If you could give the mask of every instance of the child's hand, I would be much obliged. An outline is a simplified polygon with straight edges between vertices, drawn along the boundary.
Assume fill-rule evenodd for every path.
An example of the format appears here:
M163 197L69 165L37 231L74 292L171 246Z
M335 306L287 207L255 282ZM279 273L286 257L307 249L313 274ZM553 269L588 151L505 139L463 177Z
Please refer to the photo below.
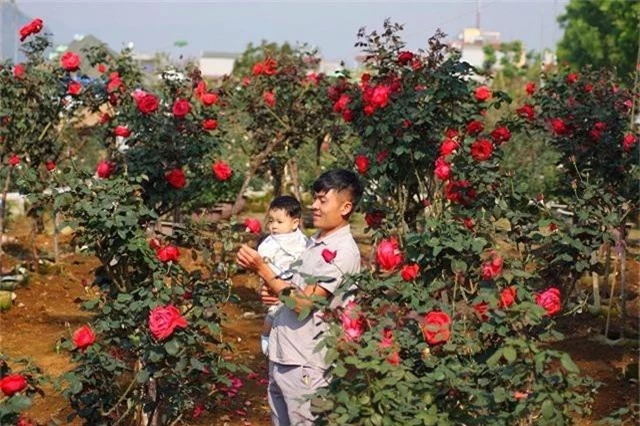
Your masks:
M238 264L246 269L256 272L264 265L264 261L258 252L250 247L246 244L243 244L237 254L236 260Z
M271 305L278 304L280 301L278 297L274 294L266 284L263 284L261 288L261 292L260 293L262 302L266 305Z

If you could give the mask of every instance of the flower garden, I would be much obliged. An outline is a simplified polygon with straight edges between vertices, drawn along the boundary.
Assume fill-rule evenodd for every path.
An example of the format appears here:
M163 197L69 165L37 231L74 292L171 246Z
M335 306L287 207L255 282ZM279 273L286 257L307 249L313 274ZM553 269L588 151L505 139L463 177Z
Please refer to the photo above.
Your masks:
M51 41L38 18L17 33L28 60L0 65L0 181L3 189L0 216L2 283L0 386L0 425L81 424L93 425L269 424L266 403L266 361L259 351L259 330L265 311L258 300L258 277L238 269L234 255L241 242L255 243L263 230L264 198L288 192L309 205L309 183L324 170L335 166L357 170L366 188L353 225L362 254L363 272L348 279L356 287L354 301L335 311L319 305L332 325L325 338L332 381L311 400L320 425L554 425L634 422L638 415L638 180L638 94L611 70L554 68L513 78L513 85L504 88L460 59L437 32L420 51L406 50L400 25L385 22L382 30L358 33L357 44L365 58L363 70L327 75L315 72L319 56L306 46L288 49L255 48L245 69L221 81L208 81L189 63L178 70L183 78L148 79L126 49L114 57L104 48L65 53L56 61L44 60ZM13 217L6 195L11 189L28 196L27 216ZM78 73L82 61L88 61L101 77L81 83ZM243 197L248 190L268 182L266 195ZM553 184L538 179L544 166L553 171ZM228 204L230 217L212 217L222 203Z

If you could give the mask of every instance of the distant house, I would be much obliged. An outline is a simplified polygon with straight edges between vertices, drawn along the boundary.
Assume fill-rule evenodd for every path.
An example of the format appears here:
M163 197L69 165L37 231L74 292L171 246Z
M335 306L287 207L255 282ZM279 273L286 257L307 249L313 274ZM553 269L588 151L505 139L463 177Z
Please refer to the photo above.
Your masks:
M458 36L457 40L450 42L450 46L461 51L462 56L461 60L468 63L477 68L483 68L486 60L485 47L490 45L495 51L495 65L491 68L496 69L502 68L503 57L514 63L518 66L524 66L525 62L525 54L523 44L520 57L516 58L509 57L505 58L505 53L500 51L502 43L500 33L493 31L487 31L472 27L473 28L465 28Z
M233 69L235 62L241 55L240 53L205 51L202 54L198 62L198 65L203 77L216 78L214 79L221 78L226 75L230 75Z
M14 63L23 62L26 58L20 50L21 43L19 39L19 34L20 28L27 24L33 19L19 10L14 0L0 0L0 61L10 60ZM41 33L48 32L46 26Z

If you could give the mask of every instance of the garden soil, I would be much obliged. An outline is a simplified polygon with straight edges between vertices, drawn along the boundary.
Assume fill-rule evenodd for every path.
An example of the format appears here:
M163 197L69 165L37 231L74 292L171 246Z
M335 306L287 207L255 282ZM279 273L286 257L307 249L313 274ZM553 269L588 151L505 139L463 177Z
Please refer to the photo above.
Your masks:
M58 343L61 338L69 338L73 330L90 320L89 315L78 308L83 301L93 296L93 289L82 284L93 280L93 270L99 265L96 259L82 254L66 253L64 249L60 265L48 265L30 273L29 285L16 289L17 297L11 310L0 314L0 351L12 357L28 356L50 376L57 377L69 369L69 355L63 350L59 350ZM259 336L264 314L257 294L258 280L255 276L241 274L234 277L234 291L240 302L226 306L228 319L224 326L225 335L238 348L234 354L236 362L248 366L254 372L243 377L244 386L238 395L213 412L206 412L196 419L185 419L185 424L220 426L269 425L269 420L266 393L266 361L259 349ZM605 345L593 340L600 332L604 321L602 317L582 315L561 319L559 326L567 339L555 346L559 349L569 352L582 371L602 383L595 401L592 417L584 419L575 419L578 425L591 425L613 410L638 402L637 371L634 380L624 379L623 369L630 364L638 362L638 348ZM45 386L45 397L36 397L28 416L42 425L48 424L55 417L64 424L71 410L62 396L51 386ZM28 226L24 223L11 226L17 231L10 233L19 240L17 244L5 245L6 254L2 260L3 269L27 261L30 255ZM51 236L37 235L37 246L48 252L52 252ZM630 278L636 280L635 289L640 272L637 262L630 261ZM81 425L77 419L70 424Z

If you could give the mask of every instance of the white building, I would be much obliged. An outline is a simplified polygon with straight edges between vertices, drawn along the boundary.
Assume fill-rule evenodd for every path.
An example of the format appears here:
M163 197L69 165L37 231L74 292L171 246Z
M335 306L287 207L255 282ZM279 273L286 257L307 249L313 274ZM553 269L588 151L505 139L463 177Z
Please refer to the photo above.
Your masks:
M233 69L236 59L240 57L241 53L220 52L204 51L199 60L198 65L203 77L216 78L221 78L226 75L230 75Z
M497 69L502 68L502 61L506 54L500 51L501 43L501 33L493 31L485 31L478 28L465 28L458 36L457 40L450 42L450 46L461 51L462 56L461 60L468 63L477 68L483 68L485 60L485 55L484 51L486 45L494 47L496 63L492 68ZM508 58L510 62L515 62L517 66L524 66L526 61L524 46L522 44L522 51L519 58Z

